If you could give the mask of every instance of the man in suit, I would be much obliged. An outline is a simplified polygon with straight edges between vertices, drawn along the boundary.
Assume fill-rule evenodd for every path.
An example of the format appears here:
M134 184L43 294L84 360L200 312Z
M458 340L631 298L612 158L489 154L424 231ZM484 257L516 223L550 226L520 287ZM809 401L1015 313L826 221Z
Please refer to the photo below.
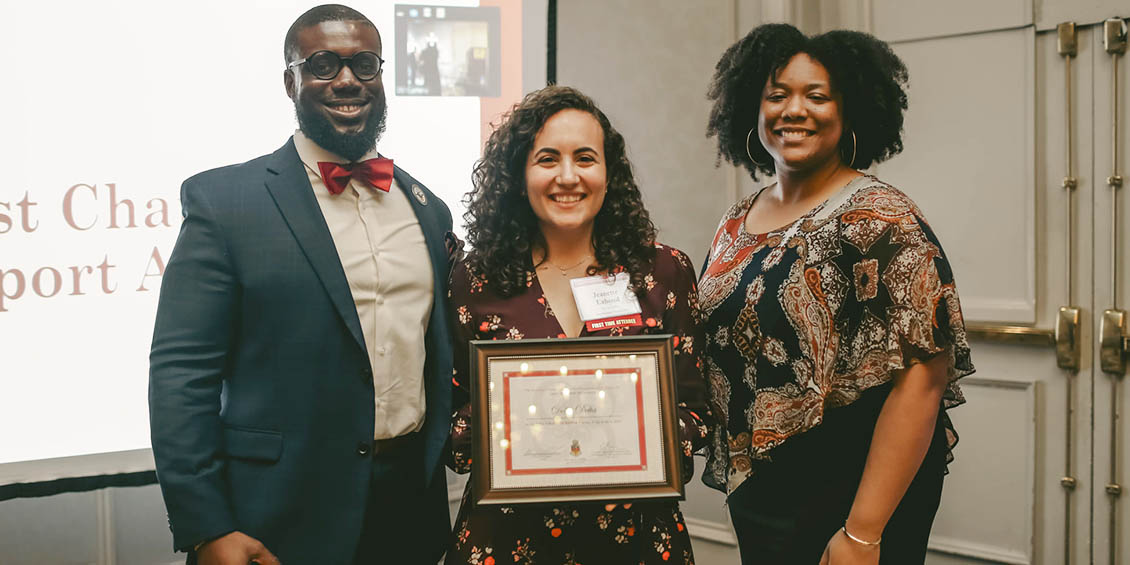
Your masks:
M151 351L150 410L153 453L176 547L202 564L226 563L437 563L449 535L445 474L440 462L450 423L451 338L445 310L451 217L445 205L417 181L375 152L385 115L380 33L365 16L343 5L313 7L294 22L286 36L284 83L301 127L281 149L251 161L198 174L182 184L183 224L164 276Z

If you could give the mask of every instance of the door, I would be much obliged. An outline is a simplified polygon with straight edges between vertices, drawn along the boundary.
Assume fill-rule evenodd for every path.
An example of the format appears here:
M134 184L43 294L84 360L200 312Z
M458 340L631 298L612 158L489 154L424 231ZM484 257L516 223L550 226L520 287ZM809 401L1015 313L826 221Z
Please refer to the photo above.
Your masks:
M954 265L978 372L962 382L969 403L950 412L961 436L931 538L929 563L1130 563L1130 526L1123 494L1128 463L1124 415L1130 408L1122 367L1110 360L1103 371L1102 330L1122 348L1119 306L1126 308L1130 293L1125 218L1130 217L1126 195L1116 195L1115 154L1121 176L1125 176L1128 73L1125 57L1106 51L1123 22L1104 24L1106 17L1130 15L1125 2L1093 1L1082 7L1070 2L875 0L860 2L854 16L861 27L888 41L910 69L910 106L905 125L905 152L877 169L877 175L907 192L923 209ZM1121 349L1108 348L1108 359L1123 359ZM1057 26L1074 18L1075 26Z
M1085 318L1092 301L1092 254L1088 238L1068 234L1090 233L1090 185L1076 182L1074 190L1063 189L1069 140L1074 154L1089 152L1089 110L1077 102L1068 114L1063 69L1056 53L1056 39L1028 25L1022 3L1016 3L1009 14L991 14L992 29L966 30L930 38L907 37L893 46L911 70L910 110L906 122L906 152L879 168L878 174L908 192L924 210L954 265L978 372L962 384L969 403L950 412L961 436L930 541L931 563L1087 563L1090 534L1088 462L1091 450L1086 415L1090 410L1089 347L1061 368L1051 337L1063 306ZM1074 331L1079 345L1089 340L1089 327L1080 324ZM1066 139L1068 115L1079 135ZM1075 101L1089 97L1089 92L1072 91Z
M1130 138L1127 117L1130 107L1130 67L1126 60L1127 22L1123 19L1110 19L1089 29L1088 39L1093 57L1093 164L1091 170L1094 188L1094 321L1092 325L1096 338L1091 345L1095 361L1093 422L1094 452L1091 490L1094 526L1093 541L1093 563L1130 563L1130 513L1127 509L1128 466L1130 462L1126 414L1130 414L1130 399L1126 382L1128 299L1130 295L1130 247L1127 243L1127 221L1130 217L1126 163L1130 163Z

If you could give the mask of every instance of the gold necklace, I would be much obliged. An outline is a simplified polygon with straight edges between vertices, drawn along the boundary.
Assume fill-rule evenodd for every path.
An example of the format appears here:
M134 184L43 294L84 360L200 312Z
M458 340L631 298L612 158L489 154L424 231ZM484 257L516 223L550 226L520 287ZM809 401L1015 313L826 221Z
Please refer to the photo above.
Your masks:
M568 272L584 263L590 259L591 259L591 254L585 256L578 262L568 267L562 267L550 259L545 259L548 263L557 269L562 277L568 277Z

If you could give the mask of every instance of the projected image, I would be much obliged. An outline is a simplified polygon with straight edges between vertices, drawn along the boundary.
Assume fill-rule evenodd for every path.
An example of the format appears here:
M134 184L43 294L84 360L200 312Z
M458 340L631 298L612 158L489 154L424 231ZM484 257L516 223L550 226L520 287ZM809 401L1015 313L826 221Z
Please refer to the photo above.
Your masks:
M19 135L0 135L0 153L16 164L0 185L0 500L24 495L31 484L69 485L61 480L153 471L148 388L154 320L163 280L182 222L181 183L196 173L278 151L296 131L295 107L279 80L285 65L280 52L287 29L300 14L322 0L281 3L279 9L262 10L262 3L200 0L191 5L115 0L111 9L100 3L62 0L52 22L55 40L36 49L46 60L63 60L77 52L93 60L111 60L132 45L161 45L159 66L143 65L130 98L114 87L121 78L95 64L68 68L68 75L89 87L82 92L0 88L0 124ZM523 95L523 57L533 58L532 68L545 68L545 39L529 42L529 55L523 51L523 10L535 5L535 0L506 0L495 7L478 7L479 0L437 0L463 6L446 7L398 1L359 3L381 33L387 66L383 79L388 98L387 129L376 147L431 191L426 206L447 202L461 235L462 196L471 189L470 174L495 119ZM159 68L198 68L201 61L227 61L238 52L242 71L185 88L182 77ZM28 2L0 2L0 21L35 21L43 8ZM0 35L0 48L10 53L36 40L35 26L19 26ZM298 256L272 262L280 280L313 268ZM91 141L59 160L59 132ZM94 28L112 39L90 45L83 30ZM155 26L122 13L178 22L178 26ZM23 110L44 103L54 109L49 115ZM415 64L409 81L408 47L411 42ZM0 563L12 562L7 554L0 534ZM230 378L226 368L207 377L211 380ZM232 104L233 92L254 103ZM544 17L530 19L541 30ZM192 40L203 32L210 41Z
M495 7L465 7L396 5L396 47L395 93L399 96L464 96L495 97L500 95L499 42L499 9Z

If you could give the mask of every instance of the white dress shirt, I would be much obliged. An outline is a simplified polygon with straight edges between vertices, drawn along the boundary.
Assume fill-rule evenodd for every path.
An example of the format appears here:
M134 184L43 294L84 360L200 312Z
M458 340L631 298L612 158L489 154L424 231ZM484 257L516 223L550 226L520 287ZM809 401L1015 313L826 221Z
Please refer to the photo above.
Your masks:
M425 338L434 297L433 269L422 230L407 196L394 182L387 194L352 178L343 193L331 195L320 177L318 162L329 161L344 164L348 161L320 147L300 131L295 131L294 142L332 237L352 293L373 373L375 396L375 420L374 439L387 439L418 430L423 426L426 404L424 382ZM375 148L361 160L378 157Z

